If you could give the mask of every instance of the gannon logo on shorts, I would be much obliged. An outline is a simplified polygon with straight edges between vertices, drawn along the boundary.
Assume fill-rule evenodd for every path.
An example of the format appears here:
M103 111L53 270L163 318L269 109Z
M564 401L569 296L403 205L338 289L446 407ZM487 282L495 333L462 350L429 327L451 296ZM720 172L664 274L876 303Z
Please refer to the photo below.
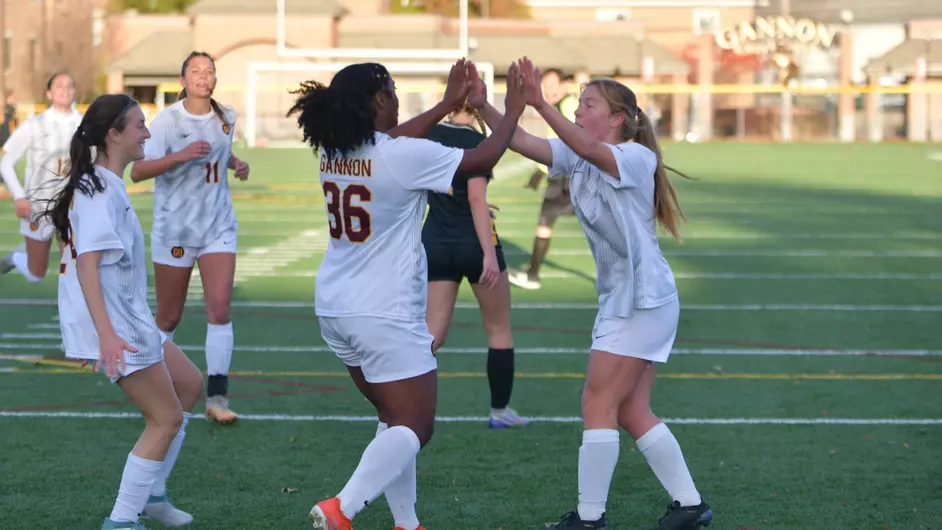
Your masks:
M38 231L39 227L39 223L35 221L32 221L29 226L31 231L36 232L34 231Z
M185 252L184 253L184 248L179 246L177 246L172 248L170 252L171 256L178 259L183 257Z
M230 125L227 123L223 123L222 127L222 131L227 135L230 133L231 129Z

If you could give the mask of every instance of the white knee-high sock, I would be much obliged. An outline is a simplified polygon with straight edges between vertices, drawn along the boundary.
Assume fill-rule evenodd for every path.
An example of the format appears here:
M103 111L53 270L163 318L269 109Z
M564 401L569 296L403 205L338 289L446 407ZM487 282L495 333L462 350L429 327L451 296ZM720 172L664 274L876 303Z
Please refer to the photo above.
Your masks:
M401 474L389 485L384 493L391 512L394 518L394 526L408 530L418 529L419 523L415 509L417 497L416 460L415 455L411 461L411 465L407 465ZM388 428L387 424L379 422L376 433L377 437Z
M169 341L173 341L175 330L167 331L165 331L158 329L159 334L161 335L162 341L163 342Z
M137 522L148 501L152 488L163 465L162 462L143 459L131 453L128 456L120 484L118 496L112 512L109 518L116 522Z
M352 520L356 514L388 489L389 485L412 463L420 449L419 439L412 430L404 426L394 426L382 432L367 446L355 471L343 489L336 497L340 500L342 512Z
M183 421L179 430L172 442L163 461L163 465L151 491L151 497L161 497L166 495L166 482L172 471L186 435L186 427L191 415L189 412L183 412Z
M28 265L28 255L24 252L15 252L12 257L11 260L19 273L26 278L29 283L38 283L44 279L37 277L30 272Z
M702 501L701 497L695 486L678 442L667 426L660 422L635 442L639 450L645 457L651 469L673 500L677 501L684 507L699 505Z
M580 518L584 521L598 521L604 513L611 482L619 457L619 432L614 429L593 429L584 431L582 445L579 452L578 479L579 496L578 511Z
M227 375L229 372L234 344L234 336L232 322L223 325L208 324L206 337L205 352L208 375Z

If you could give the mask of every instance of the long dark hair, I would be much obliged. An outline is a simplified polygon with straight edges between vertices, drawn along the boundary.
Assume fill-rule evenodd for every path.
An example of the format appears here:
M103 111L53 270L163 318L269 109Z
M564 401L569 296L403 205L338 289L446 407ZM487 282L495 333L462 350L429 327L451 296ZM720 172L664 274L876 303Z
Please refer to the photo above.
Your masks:
M70 161L65 185L59 193L49 201L43 216L48 217L61 241L69 241L69 213L76 191L90 197L96 193L104 191L104 182L95 172L94 157L107 153L106 139L110 130L114 129L121 132L125 129L127 112L137 104L134 99L124 94L111 94L100 96L90 105L72 138L70 146Z
M215 69L215 62L212 56L205 52L192 51L184 61L181 67L181 77L185 77L187 68L192 59L199 57L204 57L210 60ZM230 126L221 107L214 98L210 97L210 104L213 111L217 116L225 125ZM184 87L178 95L178 101L187 98L187 93Z
M366 144L373 144L375 140L373 97L377 94L389 90L389 72L383 65L376 63L358 63L343 68L333 77L329 86L315 81L303 82L299 89L290 93L299 95L287 116L297 115L297 122L303 133L303 138L316 152L323 148L328 159L335 158L338 153L344 156Z

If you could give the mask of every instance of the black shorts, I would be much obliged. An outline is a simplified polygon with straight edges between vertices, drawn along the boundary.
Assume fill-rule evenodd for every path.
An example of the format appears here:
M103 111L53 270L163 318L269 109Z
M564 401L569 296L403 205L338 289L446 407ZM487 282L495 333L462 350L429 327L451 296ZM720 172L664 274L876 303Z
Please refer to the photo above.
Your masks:
M559 216L572 216L574 212L570 196L569 181L569 177L558 177L549 179L541 207L539 218L539 226L551 226Z
M431 239L423 241L427 255L428 269L428 281L452 281L460 284L464 277L472 284L476 284L482 275L484 254L477 239L469 239L465 241L444 241ZM501 245L496 245L496 254L500 272L506 271L506 264Z

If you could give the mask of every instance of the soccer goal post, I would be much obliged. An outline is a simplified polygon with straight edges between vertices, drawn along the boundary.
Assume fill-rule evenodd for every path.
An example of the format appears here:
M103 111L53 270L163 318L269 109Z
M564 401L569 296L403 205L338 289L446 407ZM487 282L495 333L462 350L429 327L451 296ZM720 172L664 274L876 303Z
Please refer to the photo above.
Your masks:
M273 119L280 121L279 126L290 125L284 116L289 108L280 102L289 90L295 89L303 79L301 73L334 73L353 63L347 62L315 63L311 62L253 62L248 64L245 90L244 137L248 147L256 147L259 143L262 116L259 103L261 92L269 93L274 89L280 96L271 111L266 109L265 114L274 113ZM383 64L391 74L426 74L446 77L454 63L434 62L391 62ZM483 75L488 94L488 99L493 103L494 85L494 67L492 63L476 63L479 72ZM262 86L259 80L262 75L267 73L283 73L291 75L290 81L281 76L273 83L269 82ZM294 123L292 132L298 132ZM423 105L422 111L427 110L428 106ZM400 100L403 92L400 88ZM411 117L400 115L404 119Z

